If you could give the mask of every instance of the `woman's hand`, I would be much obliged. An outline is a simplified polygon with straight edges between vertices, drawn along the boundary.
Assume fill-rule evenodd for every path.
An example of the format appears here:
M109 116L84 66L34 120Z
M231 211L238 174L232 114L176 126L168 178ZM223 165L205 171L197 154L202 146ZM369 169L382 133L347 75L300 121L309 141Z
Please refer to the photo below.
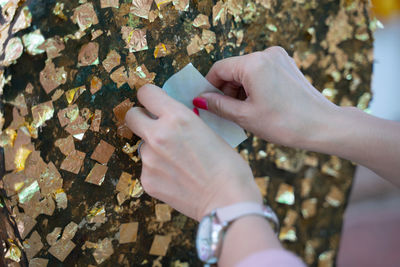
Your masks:
M218 136L193 112L182 104L171 98L158 87L151 85L146 85L139 90L137 95L139 100L146 109L135 107L128 111L125 119L128 127L145 141L141 148L142 168L141 180L144 190L150 195L167 203L172 207L190 217L199 220L213 209L238 202L247 201L262 203L262 197L254 181L251 170L238 153L234 150ZM157 119L150 117L148 112L155 115Z
M330 115L337 107L329 101L308 82L284 49L277 47L272 47L266 50L242 56L229 58L216 62L209 72L206 78L215 86L223 91L225 96L214 93L206 93L194 99L194 105L200 108L206 109L222 117L235 122L247 130L264 139L279 144L304 148L303 144L304 140L312 137L314 133L322 128Z

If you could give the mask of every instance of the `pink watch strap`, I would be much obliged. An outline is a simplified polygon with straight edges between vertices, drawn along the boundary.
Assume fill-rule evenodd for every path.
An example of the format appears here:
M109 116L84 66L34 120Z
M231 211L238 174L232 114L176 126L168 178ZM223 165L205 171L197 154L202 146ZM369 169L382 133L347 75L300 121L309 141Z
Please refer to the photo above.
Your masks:
M263 206L259 204L252 202L240 202L242 203L237 203L232 205L217 209L216 212L217 217L219 221L224 223L228 223L239 218L243 216L252 214L257 215L264 216L265 214L263 210Z

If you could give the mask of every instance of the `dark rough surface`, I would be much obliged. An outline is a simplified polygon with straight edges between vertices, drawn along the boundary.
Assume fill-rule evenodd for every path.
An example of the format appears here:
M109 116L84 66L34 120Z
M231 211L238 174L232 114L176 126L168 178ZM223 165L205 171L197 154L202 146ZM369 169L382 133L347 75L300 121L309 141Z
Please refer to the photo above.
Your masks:
M68 196L68 209L56 210L52 216L39 215L34 230L38 231L45 246L37 256L49 259L49 266L85 266L95 263L91 250L81 250L82 245L87 241L95 242L106 237L114 238L120 224L132 221L139 221L139 231L136 243L118 245L118 239L113 240L114 254L101 266L122 265L151 265L158 257L147 254L155 234L172 234L173 238L166 257L159 259L163 266L172 266L175 261L187 262L192 266L202 266L196 257L194 242L196 223L174 211L170 222L162 224L155 222L154 206L157 201L144 194L140 199L137 209L132 209L134 198L119 207L116 198L115 187L122 170L132 174L136 179L140 177L141 164L133 162L121 149L128 141L132 146L138 139L128 140L117 136L113 108L127 98L136 103L136 91L126 84L118 89L101 65L76 68L79 48L90 41L90 29L110 30L110 37L105 33L94 41L100 44L99 58L101 63L112 48L122 56L121 65L128 66L126 60L128 53L120 33L121 26L132 25L147 29L148 50L135 53L138 65L145 64L149 71L156 73L155 84L160 86L174 73L191 61L205 75L213 63L220 59L261 50L274 45L280 45L295 57L303 72L319 90L334 88L338 91L333 101L339 105L345 96L350 100L352 105L357 105L360 97L370 90L370 80L372 69L372 34L369 27L368 6L364 1L335 1L331 0L315 1L259 1L251 20L235 22L230 14L225 24L219 23L211 28L217 35L217 43L214 50L208 53L204 50L191 56L187 56L186 47L195 33L201 35L201 30L190 25L199 13L209 15L212 21L212 7L215 1L191 1L188 12L177 12L171 3L161 8L163 19L157 18L153 23L125 13L121 2L119 9L107 8L101 10L99 1L93 2L100 23L92 26L80 40L68 40L61 56L52 60L57 67L64 66L69 76L67 83L59 87L65 91L85 84L88 89L76 100L79 108L99 109L103 111L100 132L87 131L82 141L75 140L75 148L86 153L85 164L78 175L60 170L64 183L63 187ZM337 208L326 203L325 198L332 186L336 185L347 198L351 186L354 167L350 162L342 160L336 178L321 171L324 164L332 158L328 156L276 146L251 137L238 148L252 167L255 177L270 177L266 199L283 221L288 210L295 210L299 215L294 225L297 233L297 242L284 241L284 246L301 256L312 266L325 266L322 259L318 260L319 255L327 251L337 252L346 200ZM12 106L9 102L31 82L34 87L33 94L25 96L29 112L26 120L31 121L30 106L51 100L39 83L39 73L44 67L46 54L31 56L24 53L17 63L5 69L5 75L12 75L11 82L5 86L2 101L6 121L4 129L12 122ZM44 237L56 227L64 227L72 220L78 224L96 202L101 202L106 208L107 222L96 229L80 228L72 240L77 246L62 264L48 253L49 246ZM66 22L51 13L56 1L28 1L33 17L32 27L17 33L17 37L38 28L46 38L73 34L79 29L69 18ZM65 156L53 145L56 139L69 136L67 132L60 126L56 114L58 110L69 106L63 95L54 103L55 115L40 129L38 139L31 139L45 162L53 162L58 169ZM108 163L109 168L104 183L100 187L83 182L95 163L89 156L101 139L115 146L116 150ZM336 18L340 12L344 13L350 29L339 26L336 20L338 46L327 40L328 31L333 26L326 23L328 18ZM276 203L275 197L282 182L294 186L295 203L291 205ZM318 198L317 215L305 220L301 214L302 201L311 198ZM164 58L155 59L153 55L154 47L161 42L172 45L172 53ZM287 171L276 165L277 149L285 155L287 161L300 166L294 171ZM308 196L301 196L301 184L307 174L312 173L312 187ZM94 95L90 95L90 79L95 75L102 79L103 87ZM70 18L78 1L65 1L64 13ZM236 47L236 38L229 32L244 29L244 40ZM307 155L316 156L318 161L316 166L309 166L303 162ZM355 34L366 31L368 40L359 40ZM307 52L316 58L309 64L305 64ZM311 26L315 29L315 37L307 31ZM306 246L314 248L315 253L306 252ZM335 79L334 71L341 73L340 79ZM269 29L268 25L276 25L276 31ZM267 152L265 157L260 157L259 151ZM359 85L355 85L355 77L359 78ZM126 259L118 261L123 253ZM153 2L152 10L158 9ZM244 6L253 1L244 1ZM350 73L353 79L345 78ZM78 72L73 77L74 68ZM349 62L346 66L340 61ZM349 36L342 40L343 35Z

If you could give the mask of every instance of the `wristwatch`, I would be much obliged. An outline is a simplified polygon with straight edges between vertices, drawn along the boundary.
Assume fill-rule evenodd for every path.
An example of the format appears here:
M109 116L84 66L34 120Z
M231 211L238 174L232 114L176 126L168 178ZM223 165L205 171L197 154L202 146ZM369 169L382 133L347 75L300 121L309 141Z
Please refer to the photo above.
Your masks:
M269 206L263 206L257 203L249 202L242 202L214 210L210 214L203 217L199 225L196 238L196 246L199 259L207 265L217 263L221 251L222 243L226 230L232 222L241 217L249 215L259 215L265 217L271 224L276 234L279 234L279 222L276 215Z

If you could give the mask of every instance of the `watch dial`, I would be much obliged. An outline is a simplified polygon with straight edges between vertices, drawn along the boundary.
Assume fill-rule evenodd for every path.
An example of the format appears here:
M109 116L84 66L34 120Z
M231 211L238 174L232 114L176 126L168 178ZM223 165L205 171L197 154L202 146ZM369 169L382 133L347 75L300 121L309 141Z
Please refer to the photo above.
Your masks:
M203 261L207 261L212 257L211 246L211 234L212 220L211 216L207 216L202 219L202 220L199 225L198 232L197 230L196 245L197 251L199 259Z

